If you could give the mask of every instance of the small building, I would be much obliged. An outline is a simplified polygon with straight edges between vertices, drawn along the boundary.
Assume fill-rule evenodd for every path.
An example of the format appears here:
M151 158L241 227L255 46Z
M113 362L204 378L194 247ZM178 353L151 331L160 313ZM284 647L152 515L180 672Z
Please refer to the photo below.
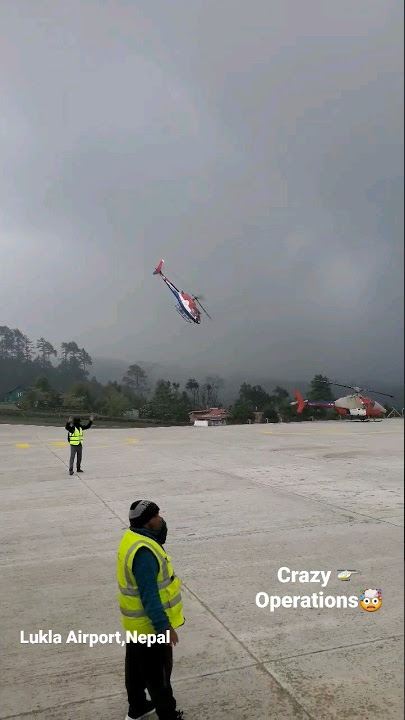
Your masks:
M18 386L6 393L4 397L4 402L6 403L15 404L19 402L23 396L27 391L27 389L21 386Z
M124 417L128 419L139 419L139 410L137 409L130 409L124 412Z
M226 419L228 416L228 411L223 408L209 408L211 409L199 410L195 410L189 413L190 421L195 426L215 426L226 425Z

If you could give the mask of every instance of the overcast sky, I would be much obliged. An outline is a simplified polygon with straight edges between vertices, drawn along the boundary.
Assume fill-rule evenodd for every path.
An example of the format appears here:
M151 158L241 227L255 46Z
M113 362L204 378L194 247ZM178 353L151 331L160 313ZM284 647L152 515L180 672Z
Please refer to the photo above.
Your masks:
M56 345L72 339L94 356L206 366L219 370L301 377L319 370L338 379L400 377L403 365L403 13L400 0L88 0L0 0L1 77L1 194L0 324L17 327L34 339L43 335ZM175 313L173 296L152 272L160 257L165 258L165 272L183 290L204 294L213 320L190 326Z

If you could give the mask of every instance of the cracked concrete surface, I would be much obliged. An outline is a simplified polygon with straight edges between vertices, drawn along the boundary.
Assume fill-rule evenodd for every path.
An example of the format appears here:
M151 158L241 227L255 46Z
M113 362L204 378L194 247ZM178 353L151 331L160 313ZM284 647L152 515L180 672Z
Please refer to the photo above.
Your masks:
M2 538L1 557L3 582L1 588L2 636L2 718L50 720L123 720L126 713L122 647L117 644L96 645L64 644L69 630L110 634L121 630L116 598L115 555L132 500L144 497L157 501L169 525L167 548L184 583L185 622L175 654L173 683L178 703L189 720L380 719L395 720L403 717L402 675L403 595L402 539L403 513L403 421L395 419L373 424L335 422L207 428L171 428L99 430L96 423L86 435L82 475L67 476L68 449L62 428L0 425ZM273 613L254 604L258 591L274 595L352 595L362 587L382 587L383 605L377 613L367 613L359 608L279 608ZM332 570L328 587L279 581L276 572L283 566L299 570ZM40 629L62 634L62 644L20 644L20 631L35 633ZM347 583L337 579L337 569L359 569Z

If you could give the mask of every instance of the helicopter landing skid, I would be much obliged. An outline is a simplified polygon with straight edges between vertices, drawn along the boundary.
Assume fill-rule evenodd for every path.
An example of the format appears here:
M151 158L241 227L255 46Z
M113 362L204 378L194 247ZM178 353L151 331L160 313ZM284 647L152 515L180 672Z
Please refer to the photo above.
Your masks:
M180 305L176 305L175 308L176 310L182 317L186 322L191 323L193 322L185 313L183 309L182 309Z

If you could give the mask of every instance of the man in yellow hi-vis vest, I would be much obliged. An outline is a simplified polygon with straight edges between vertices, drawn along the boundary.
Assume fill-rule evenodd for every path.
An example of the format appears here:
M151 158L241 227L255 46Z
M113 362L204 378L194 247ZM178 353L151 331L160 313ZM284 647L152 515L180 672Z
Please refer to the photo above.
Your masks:
M68 441L70 445L71 453L70 451L69 474L73 476L73 469L75 457L77 454L76 465L77 472L84 472L81 468L82 454L83 432L91 427L94 419L94 415L91 415L89 421L86 425L82 425L80 418L75 418L69 417L65 427L68 432Z
M117 554L118 599L126 641L125 680L129 707L126 720L137 720L155 712L160 720L181 720L183 713L177 709L170 681L173 663L172 646L178 643L176 628L184 624L183 607L180 590L181 582L174 572L170 557L163 548L167 535L167 525L159 513L159 508L153 501L139 500L132 504L129 513L130 526L122 537ZM150 701L146 696L145 689L149 691Z

